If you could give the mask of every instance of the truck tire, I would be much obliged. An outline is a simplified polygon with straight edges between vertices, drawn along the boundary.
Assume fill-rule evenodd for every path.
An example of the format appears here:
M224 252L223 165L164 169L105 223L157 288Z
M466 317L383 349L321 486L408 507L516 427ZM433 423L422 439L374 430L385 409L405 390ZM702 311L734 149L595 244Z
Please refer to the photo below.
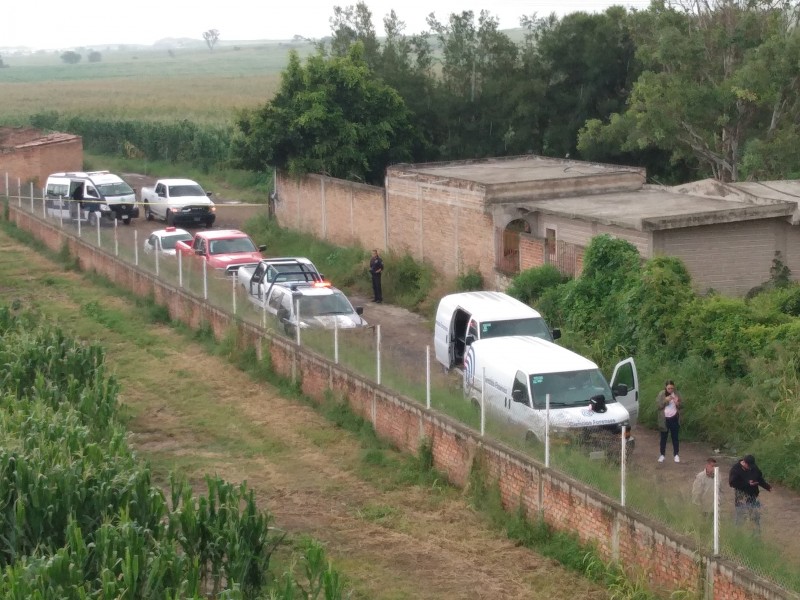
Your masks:
M88 214L88 225L92 227L96 227L98 221L97 212L95 211L89 211Z
M167 226L174 226L174 215L170 209L167 209L166 213L166 217L165 219Z
M144 203L144 210L145 218L147 221L151 221L155 218L150 208L149 203L150 202L146 201Z

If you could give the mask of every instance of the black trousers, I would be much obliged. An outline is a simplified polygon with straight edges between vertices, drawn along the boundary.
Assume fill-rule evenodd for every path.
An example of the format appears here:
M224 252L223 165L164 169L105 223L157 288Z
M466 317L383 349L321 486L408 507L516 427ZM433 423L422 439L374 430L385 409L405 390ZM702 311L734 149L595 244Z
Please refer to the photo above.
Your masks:
M381 277L381 273L371 273L372 280L373 294L373 299L376 301L382 301Z
M666 425L667 431L660 431L660 454L663 455L665 454L667 439L668 435L671 436L674 456L679 454L679 431L680 427L679 422L679 416L674 416L676 417L666 418Z

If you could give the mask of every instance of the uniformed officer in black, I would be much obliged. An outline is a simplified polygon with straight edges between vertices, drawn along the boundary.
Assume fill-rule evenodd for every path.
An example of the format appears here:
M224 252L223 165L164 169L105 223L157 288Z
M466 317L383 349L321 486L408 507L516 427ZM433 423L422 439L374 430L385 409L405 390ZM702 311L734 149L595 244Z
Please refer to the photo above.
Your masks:
M373 249L370 261L369 269L372 277L373 295L373 302L380 303L382 302L381 277L383 269L383 262L376 249Z

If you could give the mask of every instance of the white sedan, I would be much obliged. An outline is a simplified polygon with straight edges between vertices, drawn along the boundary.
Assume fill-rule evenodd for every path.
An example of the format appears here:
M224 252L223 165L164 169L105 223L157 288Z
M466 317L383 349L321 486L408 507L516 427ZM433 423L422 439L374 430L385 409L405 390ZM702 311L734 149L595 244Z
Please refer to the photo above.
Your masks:
M176 256L175 246L178 241L188 241L193 239L193 236L186 230L174 227L168 227L164 229L152 232L144 242L144 252L149 254L156 252L168 256Z

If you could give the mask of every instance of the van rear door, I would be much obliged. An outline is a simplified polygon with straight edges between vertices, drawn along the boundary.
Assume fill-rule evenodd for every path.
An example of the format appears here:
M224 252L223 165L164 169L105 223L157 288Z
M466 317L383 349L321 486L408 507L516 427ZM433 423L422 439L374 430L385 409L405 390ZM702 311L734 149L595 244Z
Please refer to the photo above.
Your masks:
M453 304L443 299L439 304L437 311L434 328L434 347L436 360L443 365L445 369L450 369L453 365L453 347L454 345L452 327L452 320L454 313Z
M613 391L619 383L627 385L627 394L623 395L616 395L616 399L626 408L630 416L630 422L631 426L635 425L638 421L639 407L639 390L638 373L633 358L627 358L616 365L611 380L611 387Z

